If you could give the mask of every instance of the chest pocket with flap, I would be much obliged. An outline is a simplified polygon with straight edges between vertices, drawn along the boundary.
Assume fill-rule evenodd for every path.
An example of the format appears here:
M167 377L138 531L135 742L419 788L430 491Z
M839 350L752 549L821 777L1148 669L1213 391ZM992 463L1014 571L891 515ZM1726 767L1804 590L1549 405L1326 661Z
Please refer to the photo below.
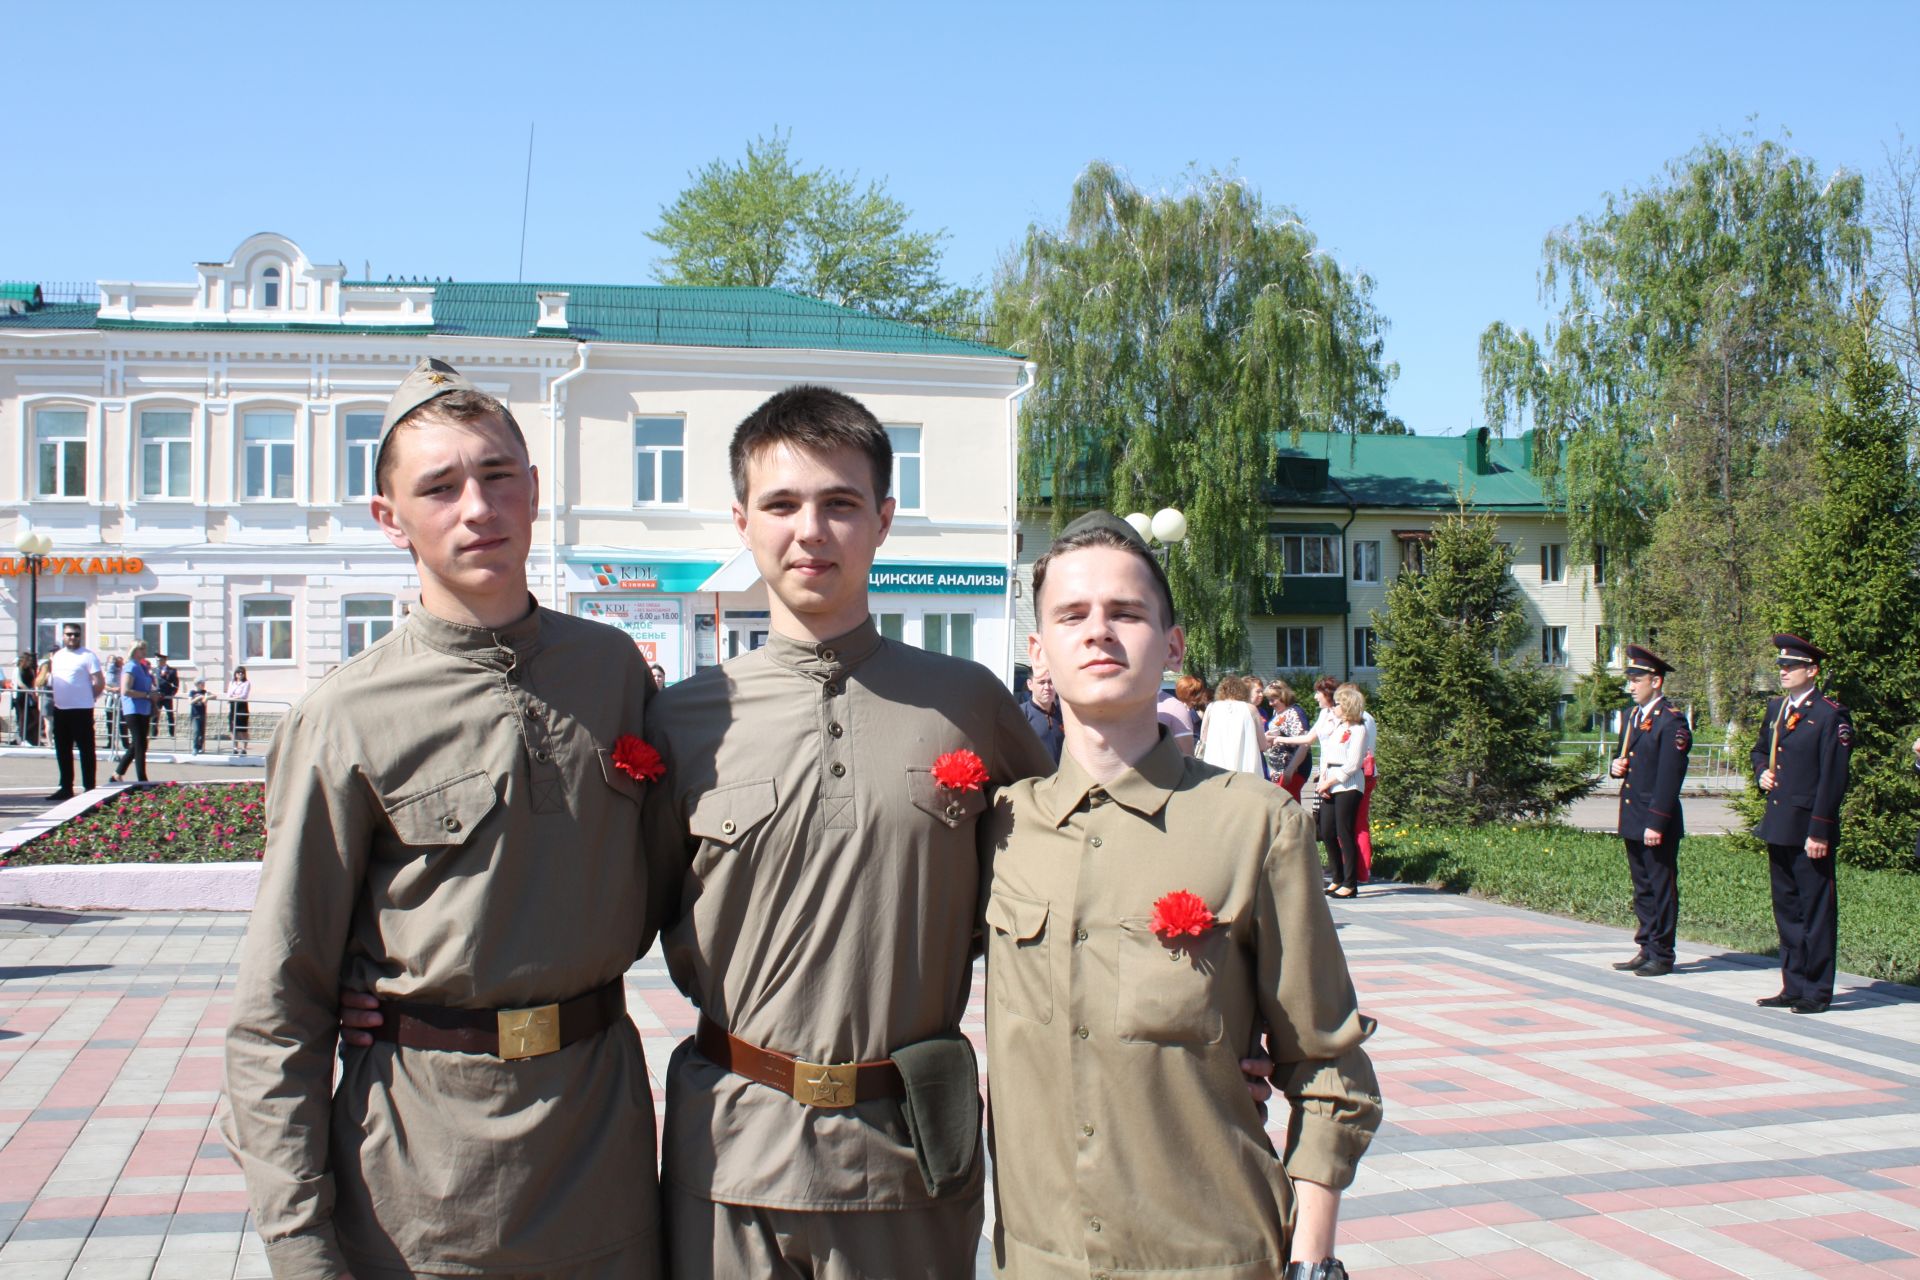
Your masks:
M1052 961L1048 926L1050 903L998 890L991 892L984 917L989 928L987 986L996 1003L1011 1014L1046 1025L1053 1017Z
M727 847L734 847L771 814L776 806L776 790L773 778L727 784L713 788L690 802L687 823L689 833L696 838Z
M424 789L382 800L382 804L398 838L408 846L451 847L464 844L497 804L499 795L485 770L476 770Z
M950 828L957 828L963 823L979 816L988 805L984 790L957 789L944 787L934 779L931 768L924 766L910 766L906 773L909 798L916 807L938 819Z

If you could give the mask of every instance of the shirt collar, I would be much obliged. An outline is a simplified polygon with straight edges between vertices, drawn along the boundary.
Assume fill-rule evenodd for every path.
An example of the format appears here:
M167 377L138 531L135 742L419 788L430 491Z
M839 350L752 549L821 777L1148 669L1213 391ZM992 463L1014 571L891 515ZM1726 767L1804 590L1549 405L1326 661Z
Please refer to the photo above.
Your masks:
M1817 686L1808 686L1798 694L1787 699L1787 705L1790 709L1797 710L1804 706L1818 691Z
M776 631L769 634L765 647L768 656L778 664L805 675L825 679L841 674L868 658L880 647L882 640L870 616L850 631L824 641L803 640L786 636Z
M1138 764L1105 783L1096 782L1070 753L1063 751L1057 772L1039 786L1045 793L1041 800L1054 826L1061 826L1095 791L1101 791L1130 811L1149 817L1158 814L1185 777L1185 760L1164 726L1160 726L1158 742Z
M501 628L474 627L446 620L431 613L421 604L415 603L406 618L407 631L433 649L495 669L507 670L535 655L541 646L542 614L534 597L528 595L528 614Z

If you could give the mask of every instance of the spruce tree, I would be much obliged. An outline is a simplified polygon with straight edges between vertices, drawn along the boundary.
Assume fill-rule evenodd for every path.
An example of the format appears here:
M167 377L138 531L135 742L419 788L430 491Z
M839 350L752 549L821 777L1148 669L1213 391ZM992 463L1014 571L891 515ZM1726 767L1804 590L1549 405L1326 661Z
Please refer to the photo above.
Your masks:
M1434 526L1421 572L1402 572L1387 593L1386 612L1372 617L1382 643L1376 703L1381 811L1392 818L1459 824L1546 816L1594 786L1582 762L1557 760L1550 715L1560 693L1557 675L1518 655L1529 632L1522 596L1510 573L1511 552L1496 541L1497 521L1460 510Z
M1838 851L1843 860L1867 867L1910 866L1920 814L1920 788L1913 774L1911 745L1920 716L1920 495L1908 446L1914 427L1896 367L1872 346L1872 298L1857 313L1840 347L1840 385L1818 415L1810 465L1822 496L1802 517L1801 536L1787 554L1786 594L1776 614L1781 628L1809 639L1830 654L1821 671L1822 691L1850 709L1853 728L1850 784L1842 810Z

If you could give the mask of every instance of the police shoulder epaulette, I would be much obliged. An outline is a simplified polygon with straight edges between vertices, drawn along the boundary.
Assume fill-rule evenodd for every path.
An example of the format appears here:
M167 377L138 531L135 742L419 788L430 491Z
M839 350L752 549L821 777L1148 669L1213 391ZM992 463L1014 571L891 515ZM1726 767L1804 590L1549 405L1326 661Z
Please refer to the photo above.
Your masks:
M1827 695L1823 695L1823 701L1836 709L1844 711L1846 709L1833 698Z

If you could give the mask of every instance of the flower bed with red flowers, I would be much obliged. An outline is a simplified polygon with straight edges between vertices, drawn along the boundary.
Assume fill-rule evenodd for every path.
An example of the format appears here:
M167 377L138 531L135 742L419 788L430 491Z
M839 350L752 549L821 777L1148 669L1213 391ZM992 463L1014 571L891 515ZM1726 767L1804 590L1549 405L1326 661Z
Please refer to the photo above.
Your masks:
M133 787L19 846L0 865L24 866L61 864L242 862L261 859L264 847L264 784L259 782L188 784L170 782L148 787Z

